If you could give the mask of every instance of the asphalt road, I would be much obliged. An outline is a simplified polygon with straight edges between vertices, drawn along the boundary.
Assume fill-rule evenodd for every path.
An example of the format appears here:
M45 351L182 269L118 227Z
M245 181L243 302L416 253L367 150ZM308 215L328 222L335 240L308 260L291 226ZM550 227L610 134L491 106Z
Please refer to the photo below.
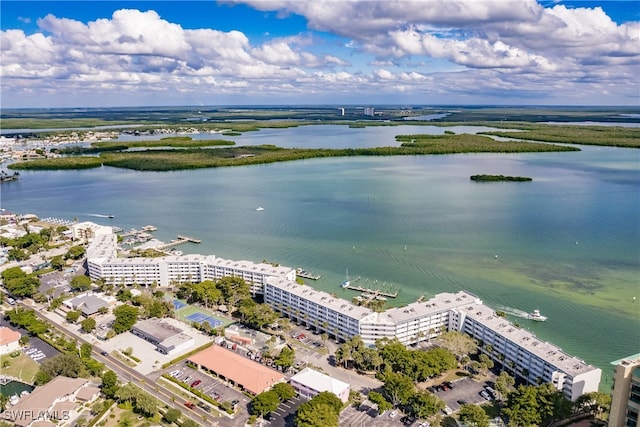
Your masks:
M117 375L121 382L129 381L147 392L168 406L175 408L181 411L184 417L188 417L200 425L219 425L225 427L232 427L234 424L223 418L212 420L212 415L198 407L191 409L186 408L183 404L184 398L168 389L158 386L149 378L140 374L122 362L109 356L104 356L99 353L103 350L96 347L91 343L73 331L54 321L36 309L35 312L38 317L52 324L60 331L68 337L77 340L80 344L85 343L93 345L93 358L105 364L106 367L114 371ZM30 309L36 308L23 301L16 302L25 308ZM203 423L206 418L207 422Z

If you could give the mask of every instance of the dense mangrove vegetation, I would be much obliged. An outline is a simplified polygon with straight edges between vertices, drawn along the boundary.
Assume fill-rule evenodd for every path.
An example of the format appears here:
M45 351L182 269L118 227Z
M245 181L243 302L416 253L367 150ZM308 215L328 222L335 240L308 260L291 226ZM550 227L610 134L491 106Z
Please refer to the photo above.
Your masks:
M519 123L517 124L509 123L510 128L516 127L522 131L503 131L481 132L482 134L527 140L544 142L591 145L625 147L626 148L640 148L640 128L632 128L613 126L550 125L530 123Z
M448 154L482 152L514 153L522 152L575 151L579 149L572 147L561 146L550 144L543 144L524 141L498 141L487 136L472 134L454 134L446 133L442 135L419 134L413 135L397 135L396 140L402 142L401 147L419 149L425 151L421 154Z
M50 151L60 154L71 155L94 154L102 152L117 151L124 151L132 148L159 147L188 148L204 147L223 146L230 146L235 145L235 142L227 140L192 140L192 138L187 136L178 136L174 137L168 137L156 140L117 142L94 142L89 147L77 145L60 148L54 148Z
M523 182L532 181L532 178L528 177L518 176L491 175L484 174L478 175L472 175L469 179L473 181L486 182L511 181L516 182Z
M328 157L416 155L486 152L503 153L557 151L574 151L578 148L530 142L503 142L494 140L486 136L464 134L460 135L444 134L446 135L401 135L396 138L403 142L400 147L385 147L350 149L289 149L268 145L242 147L208 148L161 149L112 152L113 145L122 143L99 143L92 146L95 151L105 148L98 156L72 156L60 158L36 160L12 164L9 168L34 170L83 168L98 167L102 165L145 171L162 171L261 164L304 159Z

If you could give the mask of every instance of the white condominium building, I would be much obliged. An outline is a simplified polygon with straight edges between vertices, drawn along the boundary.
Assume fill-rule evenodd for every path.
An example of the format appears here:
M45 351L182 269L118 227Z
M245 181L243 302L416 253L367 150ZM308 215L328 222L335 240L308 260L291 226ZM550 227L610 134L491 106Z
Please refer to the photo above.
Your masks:
M453 293L441 293L426 301L416 302L403 307L390 309L379 313L306 286L281 278L271 278L266 281L264 292L265 301L273 308L300 323L311 326L336 338L346 340L359 335L366 344L373 345L378 338L398 338L405 346L429 339L446 331L463 331L482 343L482 351L504 366L507 370L533 384L540 382L549 382L574 402L582 394L598 390L601 374L601 370L565 353L557 346L541 340L531 333L517 327L505 318L498 316L477 297L465 291Z
M516 375L527 380L530 384L551 383L573 401L583 394L598 390L601 374L601 370L585 363L583 360L565 353L558 347L548 342L542 341L529 331L519 328L506 319L497 315L494 310L484 305L479 305L463 307L455 310L456 315L460 320L460 331L467 333L479 341L483 352L500 363Z
M117 240L114 234L96 236L87 249L87 262L89 274L92 280L102 279L109 283L125 286L131 286L135 284L147 286L155 284L161 286L166 286L188 282L198 283L205 280L213 280L228 276L241 277L251 285L251 289L254 294L262 294L265 280L269 277L281 277L294 281L296 276L295 269L263 263L254 263L250 261L236 261L219 258L213 255L197 255L169 256L149 258L140 257L136 258L117 258Z
M549 382L574 402L582 394L598 390L601 370L565 353L555 345L541 340L531 333L516 326L506 319L498 316L477 297L465 291L439 294L428 300L415 302L406 306L377 312L295 282L296 272L292 268L248 261L235 261L204 255L169 256L153 258L118 258L116 235L96 235L87 250L88 271L92 280L103 279L109 283L127 286L135 284L167 286L171 284L212 280L228 276L241 277L250 284L253 294L264 294L264 301L277 311L298 322L312 327L337 339L347 340L358 335L368 346L383 338L396 338L406 346L430 339L445 331L462 331L479 340L483 352L502 365L513 374L525 379L530 383Z
M271 278L266 281L264 289L264 301L277 311L298 322L315 327L318 331L325 331L328 335L345 340L360 334L360 321L365 318L374 314L370 309L358 306L325 292L319 291L305 285L280 277L278 278ZM391 331L389 337L393 336Z

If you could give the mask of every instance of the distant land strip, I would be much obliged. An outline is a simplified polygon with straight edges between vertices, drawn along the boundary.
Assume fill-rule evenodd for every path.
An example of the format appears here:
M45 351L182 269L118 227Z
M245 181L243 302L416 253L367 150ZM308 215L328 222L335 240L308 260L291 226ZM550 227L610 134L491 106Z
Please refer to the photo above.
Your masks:
M99 156L72 156L15 163L7 166L12 169L31 170L79 169L105 166L109 166L144 171L166 171L218 167L239 166L328 157L422 155L470 153L515 153L538 152L580 151L575 147L524 141L497 141L487 136L466 134L445 134L443 135L400 135L395 138L402 143L400 147L389 147L333 149L290 149L269 145L238 147L161 149L130 151L114 151L112 146L100 144L103 148L94 144L90 148L99 152ZM129 144L118 142L120 146Z
M493 175L483 174L473 175L469 179L473 181L484 182L495 182L504 181L523 182L532 181L532 178L529 177L517 176Z
M523 123L518 126L519 131L502 131L480 132L480 134L525 140L555 143L608 146L613 146L627 148L640 148L640 128L632 128L613 126L547 125L528 123L530 124Z

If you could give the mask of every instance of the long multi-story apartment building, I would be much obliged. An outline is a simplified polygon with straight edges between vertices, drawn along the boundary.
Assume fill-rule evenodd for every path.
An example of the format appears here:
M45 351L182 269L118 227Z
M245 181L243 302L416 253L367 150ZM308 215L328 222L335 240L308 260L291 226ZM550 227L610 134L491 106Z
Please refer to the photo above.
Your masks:
M213 255L198 255L194 254L179 256L121 258L117 256L117 237L113 234L95 236L87 250L87 265L89 274L92 280L102 279L111 284L123 286L131 286L135 284L145 286L153 285L166 286L188 282L198 283L205 280L213 280L228 276L241 277L251 285L251 291L255 294L262 294L266 279L270 277L281 277L291 281L295 281L296 273L292 268L248 261L236 261L220 258Z
M135 284L168 286L172 284L216 279L226 276L241 277L251 285L252 293L264 295L264 301L277 311L298 322L312 327L339 340L346 340L359 335L368 346L383 338L396 338L405 345L412 345L432 338L446 331L458 331L466 333L479 341L481 350L513 374L533 384L549 382L573 401L583 394L598 390L602 370L566 353L556 346L539 339L532 333L518 327L485 305L477 296L465 291L438 294L428 300L415 302L408 305L379 312L357 305L328 293L295 282L296 272L292 268L248 261L235 261L219 258L213 255L191 255L150 258L118 258L116 235L96 235L86 252L89 275L94 280L102 279L110 283L128 286Z
M572 400L576 400L582 394L598 390L601 374L601 370L565 353L557 346L539 339L532 333L516 326L504 317L499 316L476 296L466 291L439 294L428 300L415 302L404 307L389 309L383 312L376 312L321 291L278 277L267 279L264 290L264 301L281 313L300 323L310 326L335 338L346 340L359 335L366 344L373 345L378 338L396 338L406 346L430 339L446 331L462 331L479 341L481 350L511 373L533 384L548 381Z

